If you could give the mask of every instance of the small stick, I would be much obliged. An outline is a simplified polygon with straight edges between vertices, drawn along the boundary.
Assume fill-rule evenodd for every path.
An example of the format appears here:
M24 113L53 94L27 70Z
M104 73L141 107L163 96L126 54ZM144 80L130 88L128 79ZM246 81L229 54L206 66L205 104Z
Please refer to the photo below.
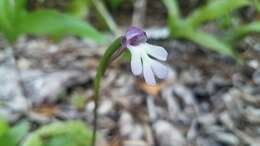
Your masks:
M133 26L144 27L144 22L146 14L146 12L147 0L136 0L134 5L134 9L133 18L132 20Z

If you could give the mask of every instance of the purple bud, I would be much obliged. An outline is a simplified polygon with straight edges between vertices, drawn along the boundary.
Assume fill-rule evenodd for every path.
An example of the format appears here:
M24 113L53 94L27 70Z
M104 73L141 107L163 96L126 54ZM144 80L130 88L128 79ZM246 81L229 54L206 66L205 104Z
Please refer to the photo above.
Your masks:
M122 40L122 44L123 46L127 46L129 44L133 46L135 46L139 45L139 44L147 41L147 36L145 32L141 29L137 27L130 27L127 31L125 36L124 36Z

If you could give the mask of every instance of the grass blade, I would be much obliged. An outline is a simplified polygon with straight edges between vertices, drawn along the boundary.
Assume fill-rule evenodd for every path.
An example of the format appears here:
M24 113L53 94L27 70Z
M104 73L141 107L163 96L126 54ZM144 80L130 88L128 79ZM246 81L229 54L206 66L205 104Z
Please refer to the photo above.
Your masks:
M25 34L29 33L39 35L52 35L56 36L65 35L76 35L82 37L86 37L96 41L97 42L102 42L104 41L104 37L92 27L92 26L85 22L72 16L67 15L51 10L41 10L30 13L29 13L25 16L21 18L17 27L19 34Z
M99 0L92 0L92 3L95 7L101 17L111 31L116 35L118 34L118 31L117 26L112 16L111 16L106 8L103 3Z
M254 22L252 22L248 24L241 26L240 26L230 33L230 42L233 42L238 40L241 39L247 35L251 33L260 33L260 22L258 21Z
M207 5L200 8L196 10L187 18L187 22L195 28L199 26L200 24L205 22L209 20L213 20L214 19L219 18L228 14L234 10L243 6L250 4L248 0L218 0L211 2Z
M209 34L202 32L198 32L192 31L194 32L190 32L189 35L185 36L190 40L191 40L196 43L202 46L217 52L222 54L230 56L236 59L238 59L237 53L233 50L233 48L226 44L220 41L216 38Z

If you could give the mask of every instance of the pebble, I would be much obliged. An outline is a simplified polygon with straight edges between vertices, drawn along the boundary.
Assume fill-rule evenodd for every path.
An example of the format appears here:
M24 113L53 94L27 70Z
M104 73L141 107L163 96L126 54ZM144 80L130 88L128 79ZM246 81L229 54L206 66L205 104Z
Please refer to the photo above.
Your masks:
M153 126L157 140L158 141L160 146L185 146L185 141L184 137L180 131L167 121L159 120Z

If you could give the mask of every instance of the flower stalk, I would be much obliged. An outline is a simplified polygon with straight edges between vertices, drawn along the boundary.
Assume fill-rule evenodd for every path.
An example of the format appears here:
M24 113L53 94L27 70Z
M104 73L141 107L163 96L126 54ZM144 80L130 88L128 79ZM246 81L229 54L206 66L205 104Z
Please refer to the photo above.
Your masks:
M155 85L156 81L155 77L162 79L166 79L168 72L168 67L161 63L162 61L166 61L168 54L166 50L162 47L153 45L147 43L147 37L146 32L139 28L135 27L130 27L127 31L125 35L115 40L112 44L106 51L99 64L94 82L94 99L95 103L94 114L94 129L93 133L92 146L95 146L96 139L97 125L98 114L99 98L100 91L101 79L110 63L117 58L127 49L131 52L131 68L132 72L135 76L143 74L145 81L148 85Z
M99 104L99 99L100 89L101 79L105 72L108 66L113 55L121 45L121 37L119 37L112 43L106 51L104 55L101 59L100 64L99 63L96 75L94 82L94 100L95 104L94 113L94 127L92 141L92 146L95 146L96 141L97 125L98 114L97 112Z

